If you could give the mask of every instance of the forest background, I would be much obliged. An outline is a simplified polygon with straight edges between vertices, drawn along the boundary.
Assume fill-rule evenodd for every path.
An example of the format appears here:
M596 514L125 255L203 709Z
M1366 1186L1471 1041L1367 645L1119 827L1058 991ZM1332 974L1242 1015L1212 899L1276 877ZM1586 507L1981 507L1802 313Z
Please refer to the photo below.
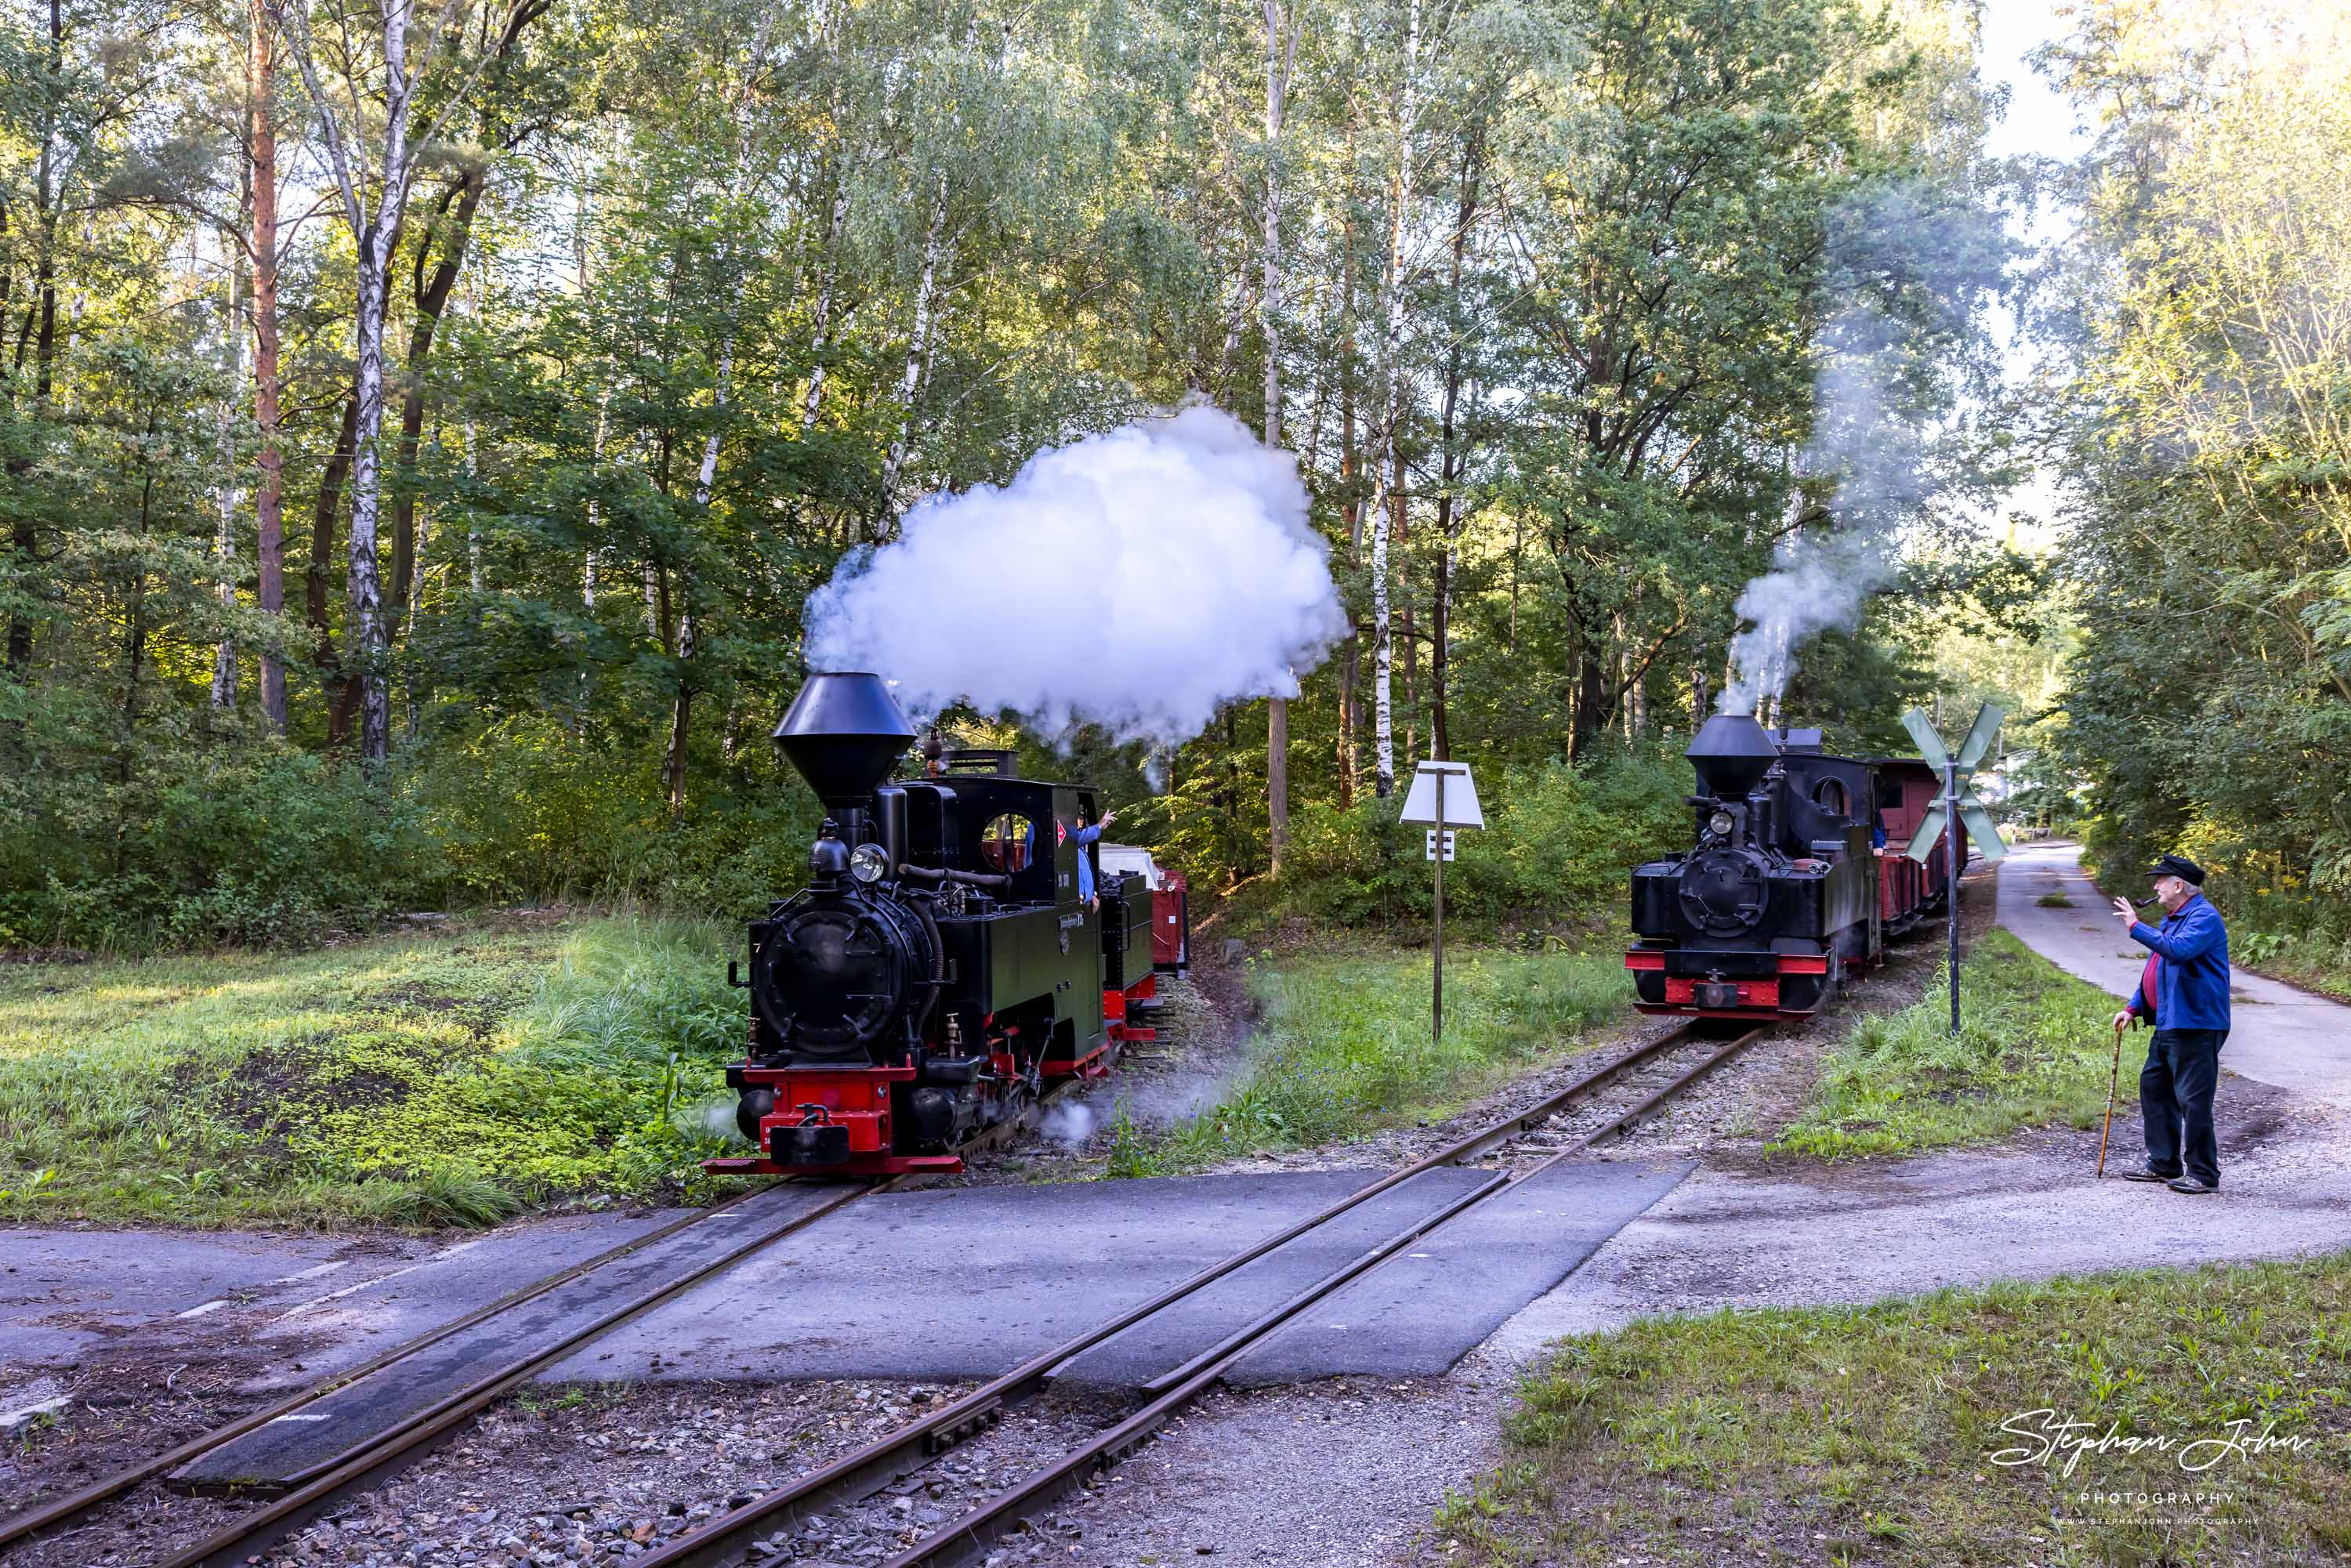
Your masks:
M817 811L764 741L800 679L803 601L926 493L1006 481L1040 449L1200 399L1297 454L1350 629L1290 701L1244 700L1166 757L1081 731L1035 763L1103 784L1129 836L1265 914L1408 922L1426 895L1383 786L1423 754L1475 762L1494 815L1453 885L1473 918L1614 923L1626 864L1677 841L1686 735L1726 684L1741 591L1774 568L1828 587L1778 712L1862 750L1899 750L1904 707L2004 700L2020 815L2083 831L2102 864L2180 845L2206 858L2255 958L2351 968L2351 517L2343 490L2351 398L2351 120L2342 11L2091 0L2043 60L2095 132L2083 158L1994 159L1973 10L1944 0L671 0L404 1L32 0L0 18L0 945L120 948L305 939L406 910L580 895L739 915L793 884ZM1047 616L1115 624L1151 587L1071 560L1016 559L937 611L985 644ZM2062 527L1986 525L2034 464L2064 476ZM2011 219L2044 201L2077 214L2061 245L2023 246ZM958 715L967 739L1015 739L992 716ZM1382 656L1394 672L1390 726L1371 711ZM2039 357L2021 376L2011 319Z

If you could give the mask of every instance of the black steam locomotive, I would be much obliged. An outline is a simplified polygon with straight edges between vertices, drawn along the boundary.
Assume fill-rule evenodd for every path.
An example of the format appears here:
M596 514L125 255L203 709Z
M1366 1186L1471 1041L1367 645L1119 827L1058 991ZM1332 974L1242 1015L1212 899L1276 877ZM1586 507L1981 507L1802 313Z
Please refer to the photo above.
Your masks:
M1687 798L1696 817L1697 842L1690 852L1638 866L1633 873L1631 907L1635 944L1627 954L1641 1011L1723 1018L1801 1017L1816 1011L1854 966L1883 962L1884 943L1940 906L1947 891L1939 852L1923 866L1885 848L1891 835L1906 842L1935 795L1934 772L1916 758L1856 759L1823 755L1820 730L1767 730L1750 715L1716 715L1701 727L1687 752L1698 776L1698 792Z
M814 674L773 734L777 745L815 791L829 814L809 854L810 883L749 928L748 976L730 963L729 982L750 991L749 1051L726 1075L738 1095L737 1124L761 1155L706 1162L710 1169L737 1173L892 1174L960 1170L956 1146L1032 1109L1054 1079L1104 1075L1123 1041L1155 1037L1132 1020L1155 1006L1152 893L1140 873L1097 876L1095 907L1080 899L1080 825L1100 818L1091 789L1011 778L1007 752L939 752L921 779L883 783L914 740L914 730L875 674Z

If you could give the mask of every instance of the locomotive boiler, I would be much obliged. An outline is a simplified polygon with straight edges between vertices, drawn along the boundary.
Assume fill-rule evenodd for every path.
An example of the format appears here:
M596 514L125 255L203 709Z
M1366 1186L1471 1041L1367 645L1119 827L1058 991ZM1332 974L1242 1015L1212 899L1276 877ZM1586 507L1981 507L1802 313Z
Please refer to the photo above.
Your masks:
M863 673L813 674L774 733L775 744L822 801L827 816L808 854L809 883L749 927L747 964L729 963L728 981L750 993L747 1056L727 1070L739 1129L760 1154L705 1163L731 1173L880 1175L960 1170L960 1145L1029 1113L1056 1081L1105 1074L1123 1040L1154 1038L1141 1019L1155 1004L1152 894L1141 874L1102 874L1092 904L1080 899L1081 827L1101 815L1092 789L1013 778L1006 752L944 752L922 778L887 782L915 734L879 676Z
M1688 852L1643 864L1632 873L1631 914L1635 943L1626 956L1640 1011L1721 1018L1801 1017L1816 1012L1855 967L1882 963L1885 941L1918 923L1948 896L1939 853L1924 867L1886 849L1889 837L1914 831L1935 789L1932 769L1912 758L1858 759L1825 755L1818 729L1767 730L1750 715L1719 714L1706 721L1686 753L1697 775L1694 845Z

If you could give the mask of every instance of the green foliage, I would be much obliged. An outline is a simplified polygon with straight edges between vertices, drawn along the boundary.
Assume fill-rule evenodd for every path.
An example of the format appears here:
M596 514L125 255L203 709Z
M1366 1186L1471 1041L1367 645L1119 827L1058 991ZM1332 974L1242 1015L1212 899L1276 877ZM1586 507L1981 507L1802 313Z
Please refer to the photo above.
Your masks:
M1987 931L1964 956L1961 970L1961 1030L1949 1032L1949 966L1939 967L1918 1002L1895 1014L1856 1019L1843 1043L1826 1057L1810 1103L1771 1145L1771 1150L1830 1158L1907 1152L1995 1138L2022 1128L2061 1121L2085 1127L2101 1119L2114 1064L2110 1032L2113 998L2061 972L2002 929ZM2126 1060L2124 1106L2135 1103L2136 1071ZM2143 1055L2145 1034L2126 1055Z
M1440 1522L1474 1544L1460 1560L1478 1563L1701 1553L1706 1562L1777 1556L1793 1535L1800 1557L1818 1558L1822 1541L1855 1561L1922 1568L2037 1561L2102 1563L2332 1561L2351 1535L2339 1475L2351 1456L2341 1417L2351 1402L2351 1254L2301 1261L2099 1275L1949 1291L1865 1307L1748 1310L1646 1319L1616 1333L1573 1337L1524 1383L1505 1424L1505 1461ZM2170 1439L2169 1448L2114 1447L2030 1463L2040 1410L2086 1424L2077 1436ZM2179 1461L2187 1444L2228 1438L2236 1421L2243 1437L2289 1440L2187 1470ZM2205 1506L2146 1506L2137 1495L2215 1493Z
M1369 803L1366 487L1375 426L1395 434L1395 759L1441 746L1525 794L1516 819L1468 844L1459 893L1473 921L1604 907L1683 783L1610 755L1619 734L1687 732L1692 673L1719 671L1740 584L1767 561L1791 508L1813 533L1843 527L1795 459L1823 425L1818 383L1857 357L1836 324L1859 310L1890 331L1865 358L1906 441L1949 426L1914 466L1955 494L2000 460L1954 409L1984 371L1983 306L2004 257L1981 149L1988 106L1960 7L1504 0L1428 13L1416 62L1413 145L1396 114L1407 68L1400 12L1301 13L1282 130L1265 133L1262 13L1243 5L813 5L526 6L494 61L475 13L417 87L441 128L392 249L379 578L387 645L363 626L341 418L352 382L353 237L332 217L287 226L278 297L284 417L266 461L252 400L250 283L218 239L247 183L241 15L162 15L143 0L0 17L0 282L13 345L0 386L0 942L125 951L295 939L413 909L594 894L737 914L789 883L817 810L760 743L800 680L806 597L927 492L1003 481L1040 448L1199 394L1261 421L1270 385L1356 630L1289 706L1301 905L1332 919L1411 920L1426 897ZM1269 866L1267 709L1238 701L1170 758L1082 735L1037 768L1084 775L1203 889L1238 884ZM1876 737L1926 677L1907 630L1962 577L1993 619L2022 592L2016 563L1949 548L1942 580L1906 583L1853 635L1822 640L1794 698L1840 736ZM976 642L1046 614L1102 616L1154 587L1054 564L939 610ZM313 68L336 102L381 102L381 47L359 28ZM1459 213L1458 253L1385 282L1379 234ZM288 34L276 86L291 215L308 87ZM390 695L392 756L353 768L350 704L363 681ZM265 585L254 490L265 469L284 477L284 578ZM277 660L291 695L282 737L258 716L260 661ZM1393 368L1405 406L1374 408Z
M216 1223L482 1225L556 1199L707 1186L695 1162L735 1141L723 1070L738 1045L740 1006L724 982L734 928L714 924L605 918L560 931L472 931L372 941L299 958L245 955L22 967L0 980L0 1215Z
M1583 766L1555 761L1479 772L1479 796L1488 828L1457 832L1457 860L1447 867L1447 915L1489 923L1516 918L1621 922L1630 867L1679 845L1687 833L1688 767L1669 737L1636 750L1611 751ZM1433 883L1422 829L1400 824L1401 796L1365 800L1348 811L1318 805L1293 815L1290 858L1284 869L1282 906L1343 926L1427 921L1432 912Z
M2346 639L2346 557L2351 553L2350 372L2336 329L2351 277L2351 100L2339 68L2309 69L2295 49L2224 47L2234 33L2215 15L2160 23L2148 16L2085 26L2064 52L2073 90L2105 106L2106 131L2085 180L2087 222L2064 284L2065 340L2075 371L2062 434L2080 489L2069 562L2081 596L2082 648L2067 669L2065 759L2089 783L2085 849L2117 875L2134 874L2160 852L2181 849L2216 872L2208 888L2240 941L2318 982L2351 987L2351 639Z
M1596 1045L1593 1027L1622 1016L1627 989L1619 964L1611 957L1573 955L1524 956L1469 948L1448 957L1444 1037L1431 1039L1429 971L1425 959L1331 958L1251 967L1251 989L1264 1007L1264 1021L1243 1071L1216 1104L1155 1135L1138 1127L1123 1103L1113 1110L1110 1176L1168 1174L1259 1152L1353 1140L1404 1121L1446 1114L1531 1062L1573 1055Z

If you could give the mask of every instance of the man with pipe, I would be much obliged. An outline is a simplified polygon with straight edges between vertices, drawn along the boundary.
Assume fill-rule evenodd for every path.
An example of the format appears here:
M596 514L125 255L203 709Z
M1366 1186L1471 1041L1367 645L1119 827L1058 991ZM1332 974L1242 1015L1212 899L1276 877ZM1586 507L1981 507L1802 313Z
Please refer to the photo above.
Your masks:
M2218 1151L2211 1113L2220 1052L2231 1028L2230 967L2225 926L2219 913L2199 891L2206 873L2192 860L2167 853L2151 871L2154 894L2167 913L2159 930L2144 924L2130 899L2116 897L2113 906L2134 941L2151 951L2137 988L2112 1023L2116 1033L2144 1019L2154 1030L2139 1087L2148 1160L2145 1169L2127 1173L2126 1179L2165 1183L2177 1193L2205 1196L2219 1190Z

